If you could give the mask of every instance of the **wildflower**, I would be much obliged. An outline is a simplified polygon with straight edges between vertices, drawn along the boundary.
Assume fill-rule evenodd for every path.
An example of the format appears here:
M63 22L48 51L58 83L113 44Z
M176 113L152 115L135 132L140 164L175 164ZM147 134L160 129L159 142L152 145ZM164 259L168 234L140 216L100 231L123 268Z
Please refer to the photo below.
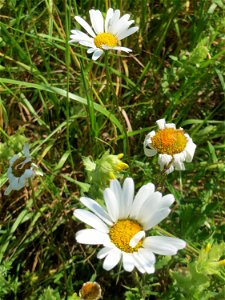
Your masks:
M79 16L75 16L75 20L86 30L88 34L84 33L79 30L71 30L70 42L77 42L82 45L88 47L87 53L93 53L92 58L94 60L96 60L103 54L104 50L119 50L124 51L128 53L132 51L131 49L124 47L120 47L120 40L124 39L137 31L139 27L129 27L135 21L131 20L129 22L130 15L126 14L120 18L120 10L114 10L110 7L107 12L105 20L104 19L102 13L98 10L91 9L89 12L92 27L82 18Z
M7 176L9 180L9 185L3 194L7 195L13 190L19 190L26 186L27 180L36 174L42 175L41 172L36 171L33 169L38 167L35 164L31 162L31 158L29 150L29 145L25 144L23 149L24 155L25 157L17 155L15 155L10 159L9 163L9 167L7 171Z
M196 146L188 134L184 132L182 128L176 129L176 125L173 123L166 123L165 119L161 119L156 122L159 128L159 131L151 131L146 137L144 141L144 151L147 156L153 156L159 153L158 161L161 170L165 170L167 174L172 173L174 169L177 170L185 170L184 162L191 162L193 158Z
M186 244L183 240L176 238L161 236L150 236L146 237L146 232L164 219L169 215L170 211L169 207L175 200L172 194L164 196L159 192L155 190L154 184L150 183L141 187L134 198L134 182L132 178L126 178L122 187L117 180L110 181L110 187L105 189L104 196L106 210L95 201L87 197L81 197L80 202L93 212L82 209L76 209L74 212L75 217L94 228L81 230L76 233L76 239L78 243L94 245L102 244L103 248L98 252L97 257L104 260L103 265L104 270L112 270L122 259L123 268L130 273L135 267L142 273L154 273L155 269L155 254L166 255L175 255L179 249L183 249Z
M81 300L97 300L101 298L101 293L102 293L100 285L96 282L85 282L79 292L79 296L81 297Z
M84 157L83 160L86 170L88 173L90 178L93 182L97 182L99 184L103 184L107 183L108 185L109 180L114 179L125 169L129 166L121 160L124 156L123 153L117 154L118 155L110 154L107 150L101 157L94 162L88 157Z

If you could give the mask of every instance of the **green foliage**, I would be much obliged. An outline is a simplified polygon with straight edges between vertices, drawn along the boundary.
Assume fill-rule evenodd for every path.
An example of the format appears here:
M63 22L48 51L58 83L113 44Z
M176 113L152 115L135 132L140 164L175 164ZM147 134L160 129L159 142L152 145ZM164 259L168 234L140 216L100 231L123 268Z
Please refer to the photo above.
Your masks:
M220 257L224 255L225 246L224 242L220 244L214 244L211 249L211 245L209 244L204 248L201 249L199 256L194 262L190 262L187 266L187 269L182 272L172 272L172 276L176 283L176 287L182 292L182 299L204 299L215 299L219 298L223 293L224 296L224 289L220 287L223 286L225 279L220 261L219 262ZM212 279L212 275L217 275L217 281Z
M224 152L225 148L224 134L225 130L225 79L225 46L224 35L225 21L224 4L222 0L198 1L162 0L158 1L107 1L11 0L1 1L0 74L0 258L0 299L49 300L75 300L82 284L94 278L101 285L104 299L166 299L211 299L225 299L224 277L225 273L223 264L225 232L224 218L225 174ZM143 142L146 134L155 128L155 121L162 118L181 126L192 137L197 146L196 153L192 162L186 165L186 171L172 173L167 177L163 192L174 194L176 201L169 218L162 223L166 233L182 238L187 242L187 247L175 256L157 258L156 273L148 275L128 273L118 269L109 272L103 271L102 262L95 257L98 250L94 247L77 245L74 234L85 226L73 218L73 210L80 206L79 197L85 194L103 201L102 190L108 183L110 171L119 178L125 175L133 177L137 188L150 181L155 182L161 177L156 157L146 158L143 152ZM75 44L68 44L70 29L79 28L73 17L79 14L89 22L88 10L95 8L105 12L109 5L121 9L122 14L129 13L139 28L138 32L122 41L122 45L133 49L131 54L111 52L95 62L86 54L86 48ZM32 180L32 188L27 187L6 196L8 160L16 153L20 152L26 142L30 143L32 159L44 173L43 177L37 177ZM124 173L114 167L118 162L117 153L122 153L129 167ZM201 247L213 241L212 247Z

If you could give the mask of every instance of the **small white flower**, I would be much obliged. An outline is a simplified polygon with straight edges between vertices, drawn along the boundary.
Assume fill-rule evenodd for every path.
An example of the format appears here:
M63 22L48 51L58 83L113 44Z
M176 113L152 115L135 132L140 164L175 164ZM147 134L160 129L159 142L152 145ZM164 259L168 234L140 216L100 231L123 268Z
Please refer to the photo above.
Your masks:
M122 259L123 268L130 273L135 267L142 273L154 273L155 269L154 265L156 260L155 254L164 255L175 255L179 249L182 249L187 245L183 240L176 238L161 236L150 236L146 237L146 232L167 217L171 211L169 207L175 200L172 194L164 196L159 192L155 190L154 184L150 183L141 187L134 198L134 183L132 178L126 178L122 187L117 180L110 181L110 187L105 189L104 194L106 209L102 207L95 201L87 197L81 197L80 201L91 211L77 208L74 212L75 217L84 222L93 228L81 230L76 233L76 239L78 243L94 245L102 244L103 248L98 252L97 257L104 260L103 265L104 270L112 270Z
M13 190L19 190L23 188L26 184L28 179L32 177L33 175L38 174L42 175L41 171L37 171L33 170L38 167L33 163L31 163L31 158L29 150L29 145L25 144L23 149L24 155L24 156L15 155L10 159L9 163L9 167L7 171L7 176L9 180L9 185L6 189L4 193L6 195L7 195Z
M77 42L82 45L88 47L87 53L93 53L92 58L94 60L96 60L103 54L104 50L119 50L124 51L128 53L132 51L131 49L124 47L120 47L119 41L131 35L137 31L139 27L129 27L135 21L129 20L130 16L129 14L125 14L124 16L120 17L120 10L114 10L110 7L107 12L105 20L104 19L102 13L98 10L91 9L89 12L92 27L82 18L79 16L75 16L75 20L86 30L88 34L84 33L79 30L71 30L70 43Z
M193 158L195 152L196 146L193 142L191 138L188 134L184 132L182 128L176 129L176 125L173 123L166 123L165 119L161 119L156 122L159 128L159 131L151 131L146 137L144 141L144 151L147 156L153 156L159 154L158 158L158 162L161 170L163 170L168 174L176 170L185 170L184 162L191 162Z

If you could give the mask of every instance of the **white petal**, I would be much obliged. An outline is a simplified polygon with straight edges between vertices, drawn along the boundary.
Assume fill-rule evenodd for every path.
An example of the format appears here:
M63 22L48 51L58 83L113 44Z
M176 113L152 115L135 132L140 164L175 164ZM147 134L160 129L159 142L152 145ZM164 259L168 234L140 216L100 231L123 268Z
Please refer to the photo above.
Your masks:
M94 45L94 48L91 48L87 50L87 53L90 54L94 52L95 50L96 52L96 47Z
M154 273L155 270L154 263L153 263L149 260L143 255L142 254L142 253L138 251L139 252L133 253L136 260L143 269L144 269L144 273L146 273L150 274Z
M79 30L71 30L72 35L71 33L70 37L71 39L77 42L82 41L86 41L94 43L94 39L86 34Z
M123 15L113 27L112 29L111 27L111 33L115 35L120 32L124 30L125 29L127 29L130 25L130 23L128 21L130 17L130 15L128 14L124 14L126 15Z
M167 208L162 208L164 209L159 210L153 214L149 220L146 220L146 222L144 222L143 227L144 225L144 230L147 230L153 227L158 224L168 216L171 210Z
M146 156L151 157L157 154L157 150L153 149L150 149L146 147L144 147L144 152Z
M138 251L139 255L140 253L150 265L154 265L156 261L156 258L154 254L150 249L146 248L139 248Z
M104 31L104 22L103 18L102 13L98 10L91 9L89 12L92 26L94 30L97 34L105 32Z
M95 229L102 232L108 233L109 231L108 227L105 224L102 220L92 213L83 209L76 209L74 212L74 216L80 220L81 221L89 225Z
M105 245L104 244L110 241L109 235L107 234L94 229L83 229L85 230L81 230L76 233L76 240L78 243L85 244L96 245L101 244Z
M98 253L97 256L98 259L102 259L106 257L112 249L113 248L107 247L102 248Z
M92 37L95 37L96 36L90 25L82 18L78 16L75 16L75 20L89 33Z
M13 190L11 185L9 185L6 189L4 193L4 195L9 195L12 190Z
M111 219L115 222L118 220L120 210L120 206L119 199L117 199L114 193L110 188L106 188L104 191L104 197L107 209L108 212Z
M176 238L161 236L152 236L146 238L143 243L143 246L148 248L148 249L154 253L162 255L175 255L179 249L183 249L186 245L186 242L180 239Z
M161 170L164 170L165 167L169 165L169 164L173 158L171 155L165 154L159 154L158 158L158 162L160 166Z
M96 49L92 56L92 60L96 61L94 60L96 60L102 55L104 51L100 49L96 48Z
M25 179L31 178L34 174L34 171L31 169L26 169L23 175Z
M161 203L162 195L160 192L156 191L149 196L144 203L141 208L138 217L138 219L142 221L142 224L151 219L154 214L161 209ZM164 208L163 206L162 208Z
M122 198L122 189L120 184L118 180L114 179L115 180L111 180L110 183L110 188L113 192L115 196L118 201L118 203L121 203L122 199L121 196Z
M112 249L106 257L103 263L103 268L108 271L114 268L119 262L121 258L122 254L123 253L119 250L115 248L116 249Z
M138 233L133 236L129 243L129 246L133 248L137 245L139 241L145 237L145 231L139 231Z
M125 271L129 272L133 271L133 270L135 266L133 255L134 254L123 252L123 256L122 259L123 263L123 267Z
M113 225L113 223L109 216L103 208L95 201L90 198L86 197L81 197L80 199L81 203L87 207L88 208L101 219L107 224L111 226Z
M130 213L130 217L135 219L139 219L139 213L141 209L145 202L148 198L154 192L155 188L154 184L150 183L148 183L140 188L135 197L133 203L132 208Z
M9 161L9 165L12 166L15 161L21 156L18 155L14 155Z
M106 15L105 22L105 32L108 32L108 26L109 22L111 19L114 13L113 9L111 8L109 8Z
M136 32L139 28L140 27L132 27L128 29L123 31L124 32L120 32L117 36L118 39L121 40L131 35Z
M79 44L84 46L87 47L94 49L92 48L95 46L93 42L85 41L79 41Z
M165 123L166 125L165 119L159 119L161 120L157 120L156 122L159 128L160 129L164 129L165 127Z
M165 128L171 128L176 129L176 125L173 123L166 123L165 126ZM183 129L181 128L180 128L181 130Z
M122 192L122 197L120 207L121 205L121 211L119 214L119 218L127 218L129 214L132 207L132 205L134 197L134 182L132 178L127 178L124 180Z
M28 157L30 158L29 145L30 144L26 143L23 148L23 153L24 151L25 157L29 158Z
M120 17L120 10L115 10L111 18L108 23L108 32L110 32L110 34L113 27L118 21Z

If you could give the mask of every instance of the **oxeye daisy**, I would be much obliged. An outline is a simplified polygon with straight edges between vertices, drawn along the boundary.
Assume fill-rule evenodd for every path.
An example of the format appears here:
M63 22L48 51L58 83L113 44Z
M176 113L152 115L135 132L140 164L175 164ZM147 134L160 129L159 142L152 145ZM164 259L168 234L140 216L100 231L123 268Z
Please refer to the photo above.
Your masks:
M138 30L138 26L132 27L129 26L135 21L129 20L130 16L129 14L125 14L124 16L120 17L120 10L114 10L110 7L106 13L105 21L102 14L99 10L90 9L89 13L92 27L82 18L79 16L75 16L75 20L85 29L88 34L84 33L79 30L71 30L70 43L77 42L82 45L88 47L87 53L93 53L92 58L94 60L96 60L103 54L104 50L119 50L124 51L128 53L132 51L131 49L124 47L120 47L120 40L124 39L134 33Z
M25 143L23 150L24 156L15 155L10 159L9 163L9 167L7 171L7 176L9 181L9 185L6 189L4 193L6 195L7 195L13 190L19 190L23 188L26 184L28 179L32 177L33 175L37 174L42 175L41 171L36 171L34 170L38 167L33 163L31 162L31 158L29 150L29 145Z
M104 197L106 208L101 207L95 200L87 197L81 197L80 202L87 207L90 211L83 209L76 209L74 212L75 217L92 227L93 228L81 230L76 233L76 241L83 244L96 245L100 244L104 247L98 252L97 257L104 260L103 265L104 270L111 270L121 261L125 270L131 272L135 267L142 273L154 273L155 269L154 265L156 260L155 254L164 255L175 255L179 249L183 249L186 244L182 239L163 236L146 236L146 232L152 228L168 216L170 212L169 207L175 200L172 194L162 196L161 192L155 191L155 185L150 183L141 187L134 197L134 182L132 178L126 178L122 187L117 179L111 180L110 187L105 189L104 193Z
M173 123L166 123L165 119L161 119L156 122L159 128L159 131L151 131L146 137L144 141L144 151L147 156L153 156L159 154L158 158L158 162L162 171L164 170L167 174L171 173L175 170L185 170L184 162L191 162L193 158L195 152L196 146L193 142L191 138L182 128L176 129L176 125Z

